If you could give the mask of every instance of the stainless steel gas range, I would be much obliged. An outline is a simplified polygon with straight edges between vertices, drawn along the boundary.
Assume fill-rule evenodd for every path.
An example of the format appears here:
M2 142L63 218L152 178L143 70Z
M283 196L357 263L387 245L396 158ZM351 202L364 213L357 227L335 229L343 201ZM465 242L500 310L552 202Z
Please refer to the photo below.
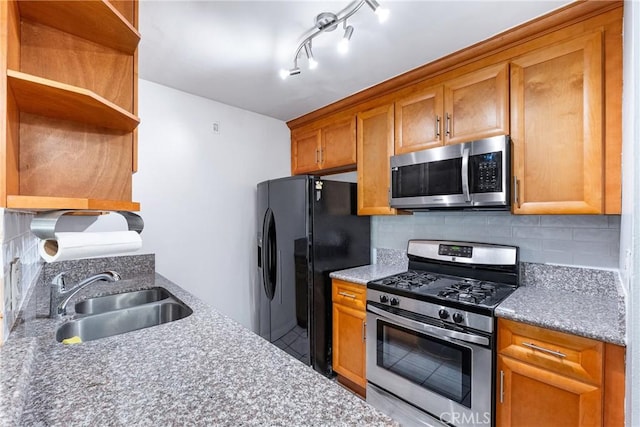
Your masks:
M409 240L408 247L409 268L407 272L369 282L367 288L366 352L367 356L367 401L398 420L404 425L462 426L494 425L495 357L495 329L494 308L518 286L518 247L477 243L428 240Z

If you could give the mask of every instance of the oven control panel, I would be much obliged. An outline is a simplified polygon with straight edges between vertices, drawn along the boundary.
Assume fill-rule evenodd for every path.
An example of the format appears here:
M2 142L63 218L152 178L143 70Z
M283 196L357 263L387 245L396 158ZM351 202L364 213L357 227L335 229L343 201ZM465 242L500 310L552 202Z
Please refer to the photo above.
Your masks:
M406 297L402 297L393 294L371 289L367 289L367 301L399 308L411 312L443 321L452 324L470 327L490 333L493 332L493 320L491 316L484 315L470 312L456 308Z
M473 254L473 247L469 246L455 245L443 244L439 244L438 254L441 255L456 257L472 258Z

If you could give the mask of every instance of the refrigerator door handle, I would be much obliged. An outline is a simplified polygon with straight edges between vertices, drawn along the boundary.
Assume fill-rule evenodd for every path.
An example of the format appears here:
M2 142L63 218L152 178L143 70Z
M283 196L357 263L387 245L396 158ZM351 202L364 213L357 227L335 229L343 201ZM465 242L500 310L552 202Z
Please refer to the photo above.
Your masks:
M277 284L279 296L279 303L282 304L282 297L283 299L282 290L283 286L282 285L282 271L281 256L281 252L279 249L277 252L277 273L278 271L277 280Z
M263 284L266 295L269 300L273 300L275 291L276 281L278 274L278 265L276 264L277 246L275 222L272 210L268 209L265 215L263 235L263 248L262 252L263 256Z

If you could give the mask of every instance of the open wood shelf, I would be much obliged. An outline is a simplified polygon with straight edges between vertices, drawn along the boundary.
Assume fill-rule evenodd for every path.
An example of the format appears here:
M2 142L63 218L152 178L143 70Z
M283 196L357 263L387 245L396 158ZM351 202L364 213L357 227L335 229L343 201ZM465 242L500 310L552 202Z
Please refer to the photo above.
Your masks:
M59 0L53 1L31 0L22 0L18 2L21 18L40 23L128 54L134 53L140 40L140 34L128 20L106 0L95 1Z
M126 132L131 132L139 125L139 118L122 108L89 90L62 83L13 70L7 70L8 82L15 100L20 111L66 120L87 123L101 127L119 130Z
M44 196L8 195L6 204L8 209L41 210L67 209L108 210L115 210L136 211L140 211L140 204L136 202L117 200L108 200L85 198L45 197Z

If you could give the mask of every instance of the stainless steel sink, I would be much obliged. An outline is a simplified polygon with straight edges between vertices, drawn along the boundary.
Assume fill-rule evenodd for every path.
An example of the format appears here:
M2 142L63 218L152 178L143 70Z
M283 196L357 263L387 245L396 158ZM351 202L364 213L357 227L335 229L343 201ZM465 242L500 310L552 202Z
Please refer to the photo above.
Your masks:
M168 299L173 296L165 289L158 287L136 291L126 292L104 296L92 298L79 302L75 304L75 312L78 314L96 314L116 310L133 307L144 304Z
M90 341L151 327L185 318L193 313L192 309L163 288L156 287L140 291L133 291L93 298L76 304L77 317L59 326L56 333L56 340L60 342L75 337L80 338L72 341L72 343Z

